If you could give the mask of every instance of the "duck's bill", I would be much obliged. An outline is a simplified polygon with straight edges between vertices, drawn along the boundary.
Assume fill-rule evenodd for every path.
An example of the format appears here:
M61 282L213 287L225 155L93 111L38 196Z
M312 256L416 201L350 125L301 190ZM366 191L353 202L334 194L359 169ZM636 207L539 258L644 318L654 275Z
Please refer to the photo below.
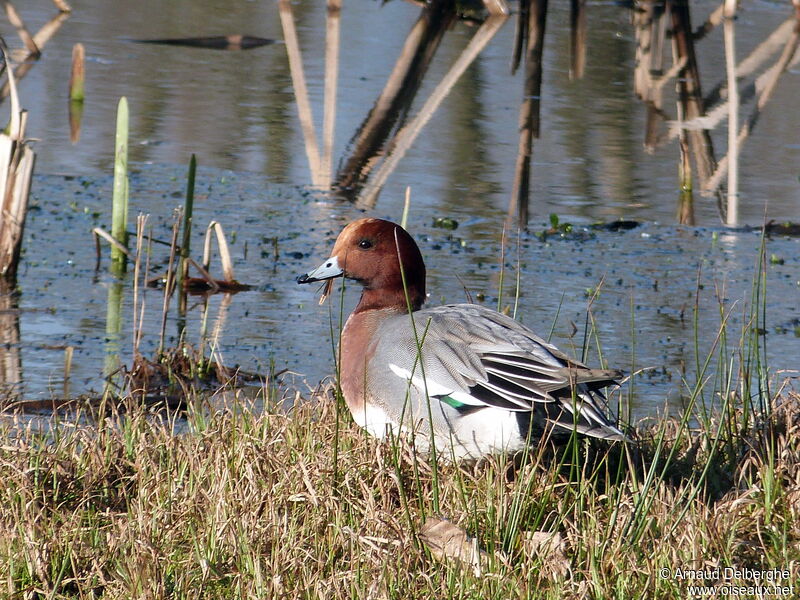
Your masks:
M333 284L333 279L343 275L343 269L339 266L337 257L330 258L317 268L309 272L298 277L297 282L301 284L325 281L321 298L320 299L320 304L324 303L327 298L331 293Z

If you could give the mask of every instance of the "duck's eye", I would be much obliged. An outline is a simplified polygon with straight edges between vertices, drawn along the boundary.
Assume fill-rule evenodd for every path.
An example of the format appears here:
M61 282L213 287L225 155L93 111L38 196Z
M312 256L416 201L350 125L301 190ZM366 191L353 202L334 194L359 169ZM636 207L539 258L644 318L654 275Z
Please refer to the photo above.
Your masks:
M362 249L368 249L372 247L373 245L372 241L368 239L363 239L358 243L358 247Z

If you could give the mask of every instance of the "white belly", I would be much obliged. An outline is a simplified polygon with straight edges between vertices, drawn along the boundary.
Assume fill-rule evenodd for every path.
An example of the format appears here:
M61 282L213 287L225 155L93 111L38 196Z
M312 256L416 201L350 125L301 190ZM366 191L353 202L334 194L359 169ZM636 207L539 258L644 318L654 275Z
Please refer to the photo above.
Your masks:
M364 408L356 411L351 411L355 422L369 433L377 438L382 439L386 436L389 430L393 433L397 433L397 424L392 421L384 410L377 406L365 404Z

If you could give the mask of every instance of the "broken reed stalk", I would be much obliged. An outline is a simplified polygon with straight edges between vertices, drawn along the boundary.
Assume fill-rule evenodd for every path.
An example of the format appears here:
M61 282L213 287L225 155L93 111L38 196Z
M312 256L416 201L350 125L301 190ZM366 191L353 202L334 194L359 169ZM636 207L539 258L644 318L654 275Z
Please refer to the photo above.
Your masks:
M11 102L10 121L7 128L8 133L0 133L0 197L2 211L0 215L0 275L13 281L17 271L27 211L30 185L36 156L25 140L25 129L27 118L27 112L21 109L13 70L8 68L7 73ZM4 49L0 49L0 53L7 65L7 55Z
M187 177L187 185L182 227L182 241L180 249L180 256L177 277L177 284L179 292L179 313L185 316L186 308L186 294L184 290L184 283L187 278L189 265L192 219L196 170L196 156L192 154L189 165L189 169Z
M112 236L126 248L128 244L127 222L128 216L128 196L129 188L127 172L128 156L127 152L128 144L128 138L129 116L127 99L123 95L118 104L115 141L115 152L114 177L112 203ZM124 274L126 267L126 255L113 245L111 251L112 273L117 276Z
M203 268L207 273L210 267L211 253L211 233L213 229L216 236L219 254L223 272L223 276L226 282L234 282L235 280L233 267L229 249L223 229L220 223L216 221L211 221L207 227L204 246L203 263Z
M83 44L77 42L73 47L71 73L69 87L69 97L71 102L84 102L85 64L85 52Z

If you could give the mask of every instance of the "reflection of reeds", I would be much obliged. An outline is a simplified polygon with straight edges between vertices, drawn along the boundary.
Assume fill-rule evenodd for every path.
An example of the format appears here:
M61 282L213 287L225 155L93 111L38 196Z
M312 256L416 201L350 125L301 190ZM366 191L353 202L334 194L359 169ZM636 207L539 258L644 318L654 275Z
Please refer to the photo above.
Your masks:
M729 108L728 123L728 157L730 157L730 167L728 171L727 202L726 224L734 226L738 223L738 170L739 144L737 136L738 128L739 95L736 77L735 26L736 0L725 0L724 36L726 64L726 71L728 86L728 104Z
M7 17L12 26L16 29L17 33L24 45L30 58L38 58L40 54L40 50L29 32L22 19L11 2L7 0L4 0L3 3Z
M173 224L170 248L170 253L167 268L167 272L165 280L162 308L161 322L158 351L156 355L161 356L164 350L167 317L171 298L174 287L174 262L177 250L179 227L179 220L176 215Z
M341 0L327 0L326 48L324 98L323 132L322 136L323 146L321 154L317 141L300 50L291 5L288 0L280 0L278 5L299 117L304 138L305 148L311 174L312 184L316 187L327 189L331 185L339 57Z
M145 238L145 230L147 226L148 215L139 215L137 219L136 255L134 269L133 308L133 356L138 357L143 330L145 302L145 298L142 293L140 301L140 291L144 286L139 282L146 282L148 279L152 243L148 241L148 247L146 253L144 244ZM146 256L144 267L142 264L142 256Z
M54 5L58 8L61 12L68 13L72 10L70 4L64 0L53 0Z
M117 379L121 367L120 353L120 340L121 336L123 285L120 280L114 279L109 283L107 299L106 328L104 367L104 374L107 378L110 385L117 389L120 385Z
M675 79L677 95L677 120L681 123L705 116L705 104L701 91L700 75L695 54L695 35L692 30L689 3L672 0L661 2L655 0L641 3L635 11L633 17L634 29L637 40L634 86L635 92L647 104L647 121L645 131L645 148L650 151L671 137L659 135L660 125L667 119L662 106L663 85ZM679 197L678 220L685 224L694 223L692 194L694 187L690 154L694 157L695 170L701 187L707 184L716 166L712 142L709 132L704 129L681 128L673 132L679 136ZM672 64L668 71L664 69L664 47L669 27L671 28L672 48ZM712 18L703 28L711 28L715 22ZM721 203L721 194L717 191L718 199ZM720 214L725 211L720 203Z
M702 116L705 111L701 88L700 74L696 59L691 23L689 3L679 2L670 2L670 13L672 18L674 62L685 62L677 77L678 99L685 119L691 119ZM715 169L716 165L711 137L707 130L691 130L687 132L688 143L693 155L698 178L701 186L705 186Z
M321 171L321 186L327 189L331 184L336 105L339 59L341 0L328 0L327 11L324 98L323 135L323 148L320 167Z
M664 49L667 32L667 24L669 20L668 4L655 1L642 3L632 16L637 43L635 57L634 82L634 92L646 103L647 111L645 130L645 149L651 153L661 141L659 137L659 128L667 118L663 109L663 86L674 79L686 63L685 58L676 60L668 71L664 72Z
M464 72L491 40L508 18L504 15L487 18L451 67L433 91L416 116L396 134L392 151L380 166L371 182L365 187L358 200L358 204L363 207L373 207L382 188L388 178L434 113Z
M311 174L311 179L314 186L319 186L321 182L320 154L313 122L313 117L303 67L302 57L295 27L290 0L280 0L278 4L279 8L279 13L285 41L296 102L305 144L305 148Z
M796 53L800 39L800 17L798 24L792 31L776 63L756 80L754 88L759 95L755 106L737 134L733 147L737 152L739 148L749 136L756 124L764 108L770 99L783 73L792 65L800 61L800 53ZM704 193L711 193L715 190L727 172L732 161L730 152L720 162L716 170L705 186ZM736 129L731 130L736 134Z
M196 156L192 154L190 161L187 179L187 184L182 223L182 239L177 277L179 293L179 313L183 316L186 311L186 295L183 288L188 275L189 262L192 225L192 218L194 198L194 192L196 172Z
M22 79L33 66L47 43L69 16L69 7L63 2L63 7L56 3L60 11L56 16L42 26L38 32L31 36L27 30L11 4L6 0L5 5L7 15L14 25L16 21L18 33L26 46L21 56L17 57L19 64L14 70L14 74L18 81ZM0 99L7 97L10 92L10 84L8 80L0 89ZM16 16L16 20L12 18L12 14Z
M454 11L446 2L434 1L425 7L407 35L394 67L373 107L349 143L350 153L343 159L337 175L335 186L353 196L358 194L375 167L380 157L384 155L388 146L387 140L396 128L404 122L408 110L420 86L445 32L455 17Z
M512 193L508 211L509 216L517 215L519 226L526 226L528 219L531 158L534 138L538 138L540 127L540 107L542 72L542 58L547 11L547 0L529 0L527 11L527 26L523 27L527 35L523 40L523 44L527 49L524 62L525 74L523 90L523 97L519 113L519 130L520 134Z
M585 67L586 57L587 24L586 7L586 0L571 0L570 27L570 79L579 79L583 77Z
M68 116L70 132L70 142L75 145L80 139L82 116L84 105L82 101L69 101Z
M637 41L636 69L634 78L636 92L648 105L648 119L646 145L648 149L677 137L679 141L681 197L679 208L679 221L689 223L694 222L689 210L692 185L692 171L687 154L693 154L702 195L717 197L721 217L727 224L736 224L738 216L738 152L757 122L764 107L773 93L782 74L791 66L799 62L797 19L791 18L780 25L743 60L737 66L734 49L734 20L735 3L728 2L715 9L702 26L692 33L688 4L668 0L663 6L658 2L644 2L633 17ZM694 43L723 21L726 58L726 79L714 87L706 97L701 96L700 80L695 57ZM656 119L666 120L661 105L661 87L673 77L677 77L678 104L676 120L670 122L668 134L658 136ZM660 21L665 14L672 21L673 65L663 76L655 65L660 59ZM728 118L728 154L716 163L709 131ZM739 105L757 95L756 104L743 125L739 127ZM776 63L745 86L738 83L754 75L765 61L782 49ZM723 203L722 180L728 174L727 202Z
M18 296L14 289L14 285L0 277L0 393L3 399L16 398L19 394L22 381L22 366L20 352L20 334L19 319Z

